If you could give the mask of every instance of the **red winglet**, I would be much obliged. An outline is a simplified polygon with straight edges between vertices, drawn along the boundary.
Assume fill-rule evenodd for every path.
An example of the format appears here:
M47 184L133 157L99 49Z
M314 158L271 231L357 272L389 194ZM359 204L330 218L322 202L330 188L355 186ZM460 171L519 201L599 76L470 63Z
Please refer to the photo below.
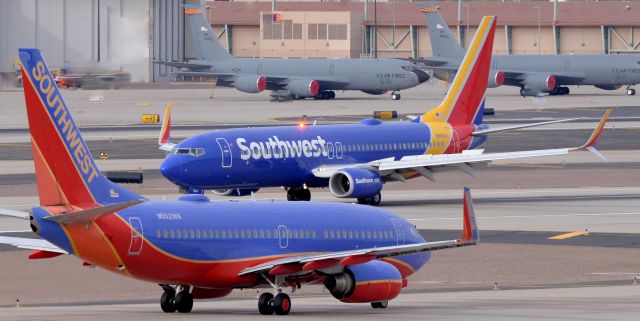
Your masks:
M586 143L578 148L576 148L580 150L585 149L589 147L593 147L597 142L604 128L606 122L613 109L614 108L609 108L605 113L587 141Z
M478 231L473 206L473 202L471 196L469 187L464 187L463 222L463 230L460 242L471 242L476 243L479 239Z

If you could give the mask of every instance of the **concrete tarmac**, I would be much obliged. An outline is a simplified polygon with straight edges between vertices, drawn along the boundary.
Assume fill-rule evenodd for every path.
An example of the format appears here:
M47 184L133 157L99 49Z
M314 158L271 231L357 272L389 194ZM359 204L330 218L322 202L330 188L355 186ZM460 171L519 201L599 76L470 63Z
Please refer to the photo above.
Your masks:
M524 289L512 290L454 291L427 293L406 293L391 301L387 309L373 309L367 304L344 304L326 296L292 297L292 311L289 317L278 317L311 320L325 320L329 318L338 318L352 320L475 320L479 321L514 320L637 320L640 308L636 301L640 293L640 286L626 285L616 286ZM216 300L196 303L193 312L187 315L161 313L157 303L135 304L69 305L55 306L11 308L0 308L0 314L5 321L40 320L150 320L205 320L220 319L247 320L264 320L265 316L258 315L255 299L240 299L236 300Z

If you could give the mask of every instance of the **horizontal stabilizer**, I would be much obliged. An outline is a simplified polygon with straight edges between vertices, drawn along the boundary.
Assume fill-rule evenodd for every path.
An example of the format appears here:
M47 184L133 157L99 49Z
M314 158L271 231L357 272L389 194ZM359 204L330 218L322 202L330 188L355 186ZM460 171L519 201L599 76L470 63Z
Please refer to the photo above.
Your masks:
M130 201L103 206L79 211L61 214L44 218L44 220L55 222L66 225L81 223L88 223L104 215L113 213L126 208L136 205L145 201L142 198Z
M28 238L16 237L12 237L0 236L0 244L4 244L11 245L23 249L38 250L63 254L67 254L68 252L43 239Z
M31 215L27 212L19 211L18 210L4 209L0 208L0 216L5 216L18 218L23 219L29 219L29 215Z

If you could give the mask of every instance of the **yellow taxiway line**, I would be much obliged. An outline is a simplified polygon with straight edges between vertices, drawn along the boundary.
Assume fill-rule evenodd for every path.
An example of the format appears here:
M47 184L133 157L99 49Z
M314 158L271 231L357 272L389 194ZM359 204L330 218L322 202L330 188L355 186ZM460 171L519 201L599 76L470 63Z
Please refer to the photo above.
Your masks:
M579 236L583 236L587 235L588 232L584 231L578 231L576 232L572 232L558 235L547 238L547 239L556 240L562 240L570 238Z

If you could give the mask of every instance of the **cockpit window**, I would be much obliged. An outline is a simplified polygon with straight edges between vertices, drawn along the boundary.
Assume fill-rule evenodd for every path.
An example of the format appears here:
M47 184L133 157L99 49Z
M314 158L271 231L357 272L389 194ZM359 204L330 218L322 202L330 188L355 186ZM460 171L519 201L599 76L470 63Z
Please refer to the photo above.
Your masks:
M193 156L198 157L205 154L204 148L173 148L170 153L172 154L183 155L189 155Z

